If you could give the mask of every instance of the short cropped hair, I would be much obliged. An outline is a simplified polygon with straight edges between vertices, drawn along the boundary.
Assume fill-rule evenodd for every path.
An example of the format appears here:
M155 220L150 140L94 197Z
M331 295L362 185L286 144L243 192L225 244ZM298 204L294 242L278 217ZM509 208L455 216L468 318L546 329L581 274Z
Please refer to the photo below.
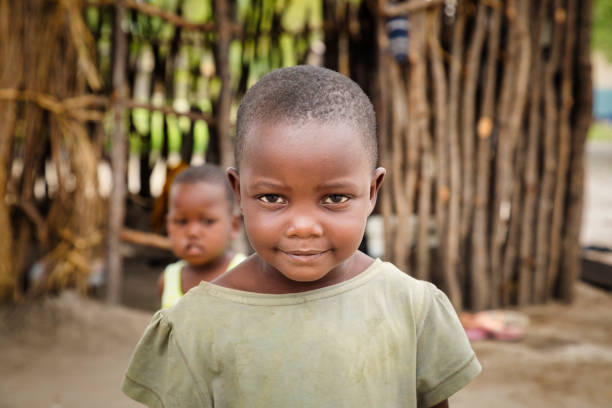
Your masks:
M230 209L234 208L234 197L233 192L226 178L225 172L218 166L206 163L202 165L188 167L184 170L177 174L172 182L172 186L183 184L201 182L205 182L213 184L221 185L224 187Z
M246 140L256 125L278 123L300 126L310 123L326 124L343 124L352 127L360 137L373 168L376 166L378 153L376 133L376 122L374 109L368 97L354 81L339 73L325 68L312 66L294 66L275 70L262 77L244 96L238 110L234 153L236 165L239 169Z

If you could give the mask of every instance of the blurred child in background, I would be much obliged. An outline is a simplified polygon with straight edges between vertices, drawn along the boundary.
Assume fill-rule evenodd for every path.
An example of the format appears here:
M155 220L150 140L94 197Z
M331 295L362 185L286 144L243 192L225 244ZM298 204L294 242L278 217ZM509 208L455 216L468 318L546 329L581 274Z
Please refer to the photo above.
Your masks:
M181 172L175 177L170 189L168 204L169 208L166 220L166 227L172 250L180 260L166 267L159 279L159 288L162 309L173 305L189 290L203 281L211 281L246 258L243 254L233 252L230 247L232 241L241 230L241 219L235 208L233 195L224 173L219 167L209 164L199 166L189 167Z

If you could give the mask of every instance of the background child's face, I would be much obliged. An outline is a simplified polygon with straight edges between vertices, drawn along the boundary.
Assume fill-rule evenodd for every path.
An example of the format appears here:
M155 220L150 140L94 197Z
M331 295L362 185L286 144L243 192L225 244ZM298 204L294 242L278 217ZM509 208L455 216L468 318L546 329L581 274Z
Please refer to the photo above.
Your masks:
M173 186L170 192L169 212L167 218L167 230L174 254L191 265L203 265L213 261L226 252L237 230L236 218L232 213L224 186L218 184L205 182L194 182L190 183L180 183Z
M362 239L367 218L375 204L376 194L384 175L384 169L380 168L373 172L365 149L350 127L342 125L335 126L311 124L302 128L278 125L258 126L247 139L239 171L230 170L229 175L232 186L239 197L247 235L253 248L265 261L291 280L306 282L320 279L355 253Z

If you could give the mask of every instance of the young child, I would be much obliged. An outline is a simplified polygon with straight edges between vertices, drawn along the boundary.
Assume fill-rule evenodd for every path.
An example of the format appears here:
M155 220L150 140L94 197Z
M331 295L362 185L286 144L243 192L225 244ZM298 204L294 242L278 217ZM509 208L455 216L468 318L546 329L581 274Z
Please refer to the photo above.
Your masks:
M272 71L247 92L239 109L236 134L236 167L228 170L228 176L243 215L247 235L256 253L211 283L203 282L174 307L157 313L137 346L124 379L123 391L133 399L155 407L448 407L447 398L472 380L481 369L452 306L445 295L428 282L418 281L393 266L358 251L368 216L372 211L386 170L376 166L377 152L374 111L366 95L352 80L324 68L301 66Z
M167 308L173 305L189 290L203 281L210 281L227 270L232 268L246 258L243 254L234 254L230 248L231 241L241 230L240 216L236 214L233 194L226 180L224 172L216 166L208 164L185 169L176 176L171 186L169 196L169 208L166 220L167 233L174 253L181 260L166 267L158 282L161 299L162 308Z

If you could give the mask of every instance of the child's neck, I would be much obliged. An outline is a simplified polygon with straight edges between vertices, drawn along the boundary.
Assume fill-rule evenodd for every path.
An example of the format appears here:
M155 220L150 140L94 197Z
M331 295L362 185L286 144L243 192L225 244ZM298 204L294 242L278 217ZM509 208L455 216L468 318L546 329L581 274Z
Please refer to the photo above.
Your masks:
M257 255L252 257L227 273L217 279L213 283L226 287L256 293L280 294L304 292L338 284L357 276L372 264L374 259L357 250L351 257L335 268L322 278L315 281L307 282L294 281L286 277L280 272L270 265Z

